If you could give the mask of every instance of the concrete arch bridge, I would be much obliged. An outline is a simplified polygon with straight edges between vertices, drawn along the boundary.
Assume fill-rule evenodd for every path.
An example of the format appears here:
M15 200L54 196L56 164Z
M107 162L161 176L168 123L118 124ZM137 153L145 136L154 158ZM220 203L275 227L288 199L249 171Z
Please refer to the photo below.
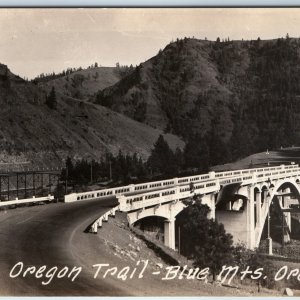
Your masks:
M270 241L270 230L268 214L271 208L276 210L278 214L282 214L282 234L284 241L289 241L291 230L291 213L299 211L299 197L300 167L296 164L269 167L245 169L232 171L216 172L191 176L125 186L81 193L73 193L65 196L65 202L84 201L92 199L109 198L117 199L119 203L118 209L127 213L129 224L133 224L147 218L162 218L164 222L164 241L167 246L175 249L175 224L177 215L186 208L182 200L189 198L195 194L201 195L202 202L210 207L211 211L209 216L224 224L226 231L233 235L234 243L243 242L248 248L253 249L258 246L262 237L266 232ZM97 232L97 227L101 227L102 221L107 219L110 212L100 217L92 225L93 231Z
M269 242L271 241L269 219L269 212L271 207L277 210L283 217L282 231L285 242L289 241L291 230L291 212L299 212L300 186L300 169L298 165L281 165L281 166L214 173L212 171L207 179L181 184L152 191L145 191L138 193L122 194L117 196L120 210L126 212L129 224L133 224L145 218L152 217L164 218L164 243L175 250L175 228L176 216L186 207L182 200L189 198L196 193L201 195L203 204L207 204L211 210L209 217L215 219L219 222L224 224L226 231L232 234L235 243L244 243L250 250L258 247L263 234L267 230Z

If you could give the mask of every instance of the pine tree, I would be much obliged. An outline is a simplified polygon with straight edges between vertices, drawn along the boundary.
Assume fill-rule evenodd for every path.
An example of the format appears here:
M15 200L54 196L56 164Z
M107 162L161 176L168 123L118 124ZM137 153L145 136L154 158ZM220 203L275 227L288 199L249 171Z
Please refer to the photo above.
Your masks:
M53 86L50 93L47 97L46 102L46 104L47 106L52 109L56 109L57 107L57 102L55 89Z
M202 172L207 172L209 167L209 151L207 143L205 139L200 137L200 135L196 135L192 137L191 137L187 143L184 150L185 166L187 168L197 168Z
M209 135L209 140L210 160L210 165L216 165L220 164L227 163L230 161L230 155L228 147L226 143L219 137L218 132L216 127L213 127L211 132Z
M175 175L176 171L176 165L174 153L173 153L168 144L164 139L162 135L161 134L156 142L155 141L154 147L151 152L151 154L148 160L148 166L151 168L152 172L157 173L163 174L171 176Z
M181 231L181 253L187 257L193 260L196 267L209 267L214 279L217 273L221 270L222 266L232 262L233 241L231 235L226 233L223 224L220 224L216 221L207 217L210 209L207 205L203 205L200 198L196 195L185 210L176 218Z

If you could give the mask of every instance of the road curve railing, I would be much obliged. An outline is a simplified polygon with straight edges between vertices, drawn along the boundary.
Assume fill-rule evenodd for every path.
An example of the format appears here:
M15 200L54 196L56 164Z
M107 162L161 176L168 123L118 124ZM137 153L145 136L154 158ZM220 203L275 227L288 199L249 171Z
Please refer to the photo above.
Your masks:
M31 203L36 203L49 202L54 201L54 196L50 195L43 197L36 197L21 199L16 198L15 200L1 201L0 203L0 207L4 207L13 205L17 205L15 206Z
M102 227L102 225L103 221L107 222L110 215L111 216L115 216L116 211L120 210L119 209L119 205L111 209L107 212L102 215L91 224L90 227L89 232L93 233L97 233L98 229L98 227Z

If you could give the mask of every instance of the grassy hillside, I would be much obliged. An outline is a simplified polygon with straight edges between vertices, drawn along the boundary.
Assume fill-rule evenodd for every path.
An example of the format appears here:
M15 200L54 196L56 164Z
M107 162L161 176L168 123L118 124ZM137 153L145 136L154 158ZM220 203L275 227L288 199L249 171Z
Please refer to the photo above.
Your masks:
M91 95L92 95L96 92L114 84L119 81L121 77L118 71L115 67L95 67L86 69L79 70L68 75L62 76L39 83L39 86L47 90L49 90L53 87L60 93L65 96L68 96L83 100L87 99Z
M146 158L150 153L151 148L161 132L103 107L82 101L57 93L57 109L51 109L45 104L47 92L32 83L27 82L12 74L6 66L0 64L0 148L1 158L6 162L28 160L39 165L43 164L48 167L52 165L60 164L62 159L69 155L74 158L98 158L107 151L116 154L121 150L128 153L137 152L142 158ZM168 134L164 136L174 150L177 146L183 147L183 142L176 136Z
M251 41L219 41L213 42L186 38L172 43L168 45L154 57L142 64L132 73L114 85L98 92L91 101L105 106L151 126L181 136L187 141L198 139L204 148L208 148L210 165L226 162L240 158L256 152L288 146L299 143L300 133L300 40L287 37L283 39L264 41L259 40ZM216 150L211 147L222 141L222 147ZM223 153L223 160L215 156L218 151ZM219 142L211 141L213 135Z

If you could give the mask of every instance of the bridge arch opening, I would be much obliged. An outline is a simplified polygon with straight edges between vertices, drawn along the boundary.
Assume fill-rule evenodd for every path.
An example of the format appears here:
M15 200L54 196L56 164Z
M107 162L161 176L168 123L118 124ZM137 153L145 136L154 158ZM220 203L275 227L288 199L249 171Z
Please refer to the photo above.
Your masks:
M162 242L164 242L164 225L167 220L167 218L160 216L147 216L136 221L133 225L135 227L139 229L149 236L153 238Z
M245 195L237 194L232 194L226 199L220 204L222 205L217 205L216 209L218 212L223 211L228 211L226 212L233 211L237 212L237 211L241 212L246 208L247 202L247 197L243 196Z
M230 193L222 194L223 197L219 197L219 206L218 203L215 211L218 222L223 223L227 232L232 234L236 243L242 242L247 244L252 249L259 246L260 241L272 236L276 243L288 242L295 229L290 227L292 222L294 225L294 220L289 210L292 204L297 206L299 216L297 220L299 230L296 231L300 240L300 207L299 203L300 189L294 178L285 178L282 179L260 183L254 185L242 186L235 192L232 187ZM270 219L269 226L267 215L269 210Z
M273 199L270 198L270 191L266 200L270 202L268 210L269 211L263 223L262 233L259 242L263 249L266 244L266 239L270 237L273 242L273 246L275 249L282 246L287 243L292 239L300 239L300 219L299 202L300 190L295 179L295 181L288 180L273 186ZM293 207L297 207L298 211L296 210L293 211Z
M188 235L184 235L182 229L185 224L190 221L189 220L187 214L186 208L184 209L176 215L175 228L175 246L179 253L185 256L189 255L188 254L188 250L186 246L190 244L188 242L190 238Z
M243 212L247 204L247 199L244 195L236 194L235 194L232 201L230 203L230 209L228 210Z

